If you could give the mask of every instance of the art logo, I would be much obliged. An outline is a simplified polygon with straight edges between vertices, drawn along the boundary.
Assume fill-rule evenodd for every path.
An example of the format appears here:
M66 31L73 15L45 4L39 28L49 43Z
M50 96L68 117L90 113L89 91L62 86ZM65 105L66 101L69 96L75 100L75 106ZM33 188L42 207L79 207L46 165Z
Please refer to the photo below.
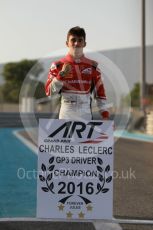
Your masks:
M94 122L88 122L86 125L84 122L76 121L68 121L63 124L51 133L48 137L51 138L55 138L57 134L58 135L61 134L61 138L65 138L69 139L73 138L76 139L76 138L80 140L79 143L99 143L106 139L108 139L108 135L106 133L102 132L98 132L98 127L99 127L104 123L102 122L98 122L92 121ZM82 140L82 137L86 138L86 140Z

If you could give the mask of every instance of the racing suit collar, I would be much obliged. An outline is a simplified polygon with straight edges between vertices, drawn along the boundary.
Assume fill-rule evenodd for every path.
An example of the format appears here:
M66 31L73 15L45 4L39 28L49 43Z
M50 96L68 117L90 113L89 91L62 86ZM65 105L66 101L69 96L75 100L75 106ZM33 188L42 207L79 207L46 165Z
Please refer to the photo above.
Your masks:
M66 58L67 61L71 63L77 63L84 62L86 59L84 55L83 54L81 58L74 59L73 56L72 56L68 53L65 58Z

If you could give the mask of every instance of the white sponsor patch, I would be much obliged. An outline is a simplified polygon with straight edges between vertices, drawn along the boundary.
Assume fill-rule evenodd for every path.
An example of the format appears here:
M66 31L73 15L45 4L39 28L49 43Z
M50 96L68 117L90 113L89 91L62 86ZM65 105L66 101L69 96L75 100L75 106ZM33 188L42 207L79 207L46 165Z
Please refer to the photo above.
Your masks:
M92 68L84 68L86 69L82 70L82 73L85 74L91 74L92 72Z
M52 63L50 69L53 70L57 68L55 63Z

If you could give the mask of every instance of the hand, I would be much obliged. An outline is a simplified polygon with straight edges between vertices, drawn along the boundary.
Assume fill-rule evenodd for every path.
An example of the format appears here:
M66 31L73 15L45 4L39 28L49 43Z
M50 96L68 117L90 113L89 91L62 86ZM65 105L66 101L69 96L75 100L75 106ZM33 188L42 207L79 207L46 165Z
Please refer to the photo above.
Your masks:
M102 111L101 114L103 120L109 120L109 112L107 111Z
M63 72L65 76L70 73L70 72L72 68L70 64L71 63L64 63L63 67L62 68L61 72Z

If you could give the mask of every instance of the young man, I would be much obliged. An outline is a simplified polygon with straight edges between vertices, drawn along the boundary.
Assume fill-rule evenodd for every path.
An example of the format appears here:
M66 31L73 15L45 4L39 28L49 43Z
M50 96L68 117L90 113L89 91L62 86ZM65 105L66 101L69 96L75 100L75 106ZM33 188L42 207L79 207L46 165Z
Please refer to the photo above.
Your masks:
M101 114L102 119L109 119L109 113L105 107L106 101L106 97L104 87L102 80L100 71L97 67L98 63L85 57L83 53L83 49L86 45L86 34L83 28L77 26L70 29L67 35L67 39L66 44L69 50L67 55L63 58L56 62L52 63L48 76L48 79L46 83L46 95L51 96L57 94L61 94L61 106L60 110L59 119L81 119L92 120L91 101L91 93L93 93L98 107Z

